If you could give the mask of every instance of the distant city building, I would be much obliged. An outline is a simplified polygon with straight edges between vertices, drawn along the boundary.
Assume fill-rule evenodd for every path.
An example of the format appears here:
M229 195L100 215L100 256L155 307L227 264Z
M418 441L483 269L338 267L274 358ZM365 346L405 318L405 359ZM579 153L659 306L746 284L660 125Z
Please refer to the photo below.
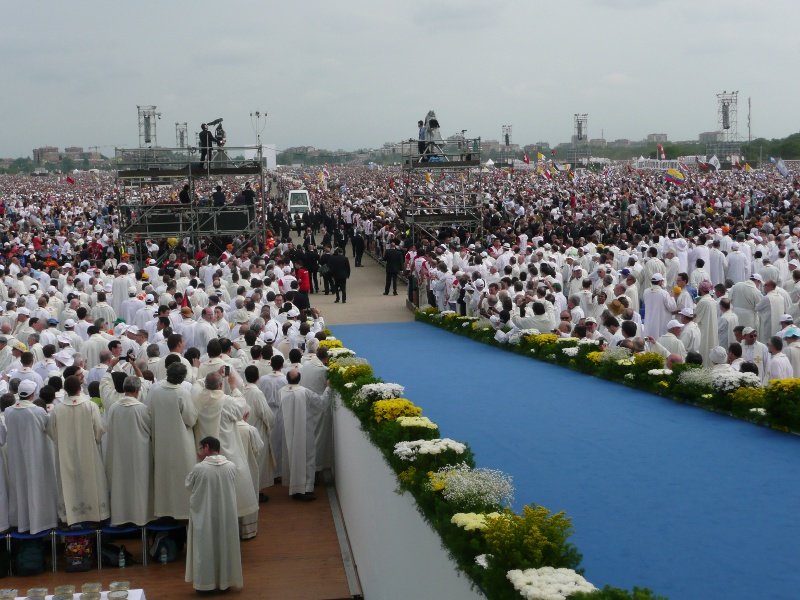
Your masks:
M607 141L603 138L597 138L589 140L589 145L593 147L603 148L607 146Z
M56 163L60 161L60 155L57 147L46 146L33 149L33 159L36 164L51 163Z
M724 141L725 137L724 132L720 131L713 131L711 132L704 132L699 134L698 139L699 143L704 144L715 143Z
M647 144L656 143L664 143L668 142L668 135L665 133L652 133L647 135L646 140Z
M634 143L629 139L620 138L608 143L609 146L616 147L626 147L630 146Z
M65 147L64 152L65 156L71 159L76 160L82 160L84 152L82 147Z

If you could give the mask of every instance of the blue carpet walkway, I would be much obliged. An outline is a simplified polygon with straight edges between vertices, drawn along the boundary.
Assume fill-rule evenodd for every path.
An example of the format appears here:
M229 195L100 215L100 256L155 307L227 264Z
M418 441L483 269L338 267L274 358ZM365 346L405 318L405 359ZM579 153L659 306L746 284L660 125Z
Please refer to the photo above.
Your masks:
M515 478L517 510L527 502L565 511L574 520L574 542L583 554L587 578L596 585L647 586L673 600L739 600L800 598L800 520L793 515L800 510L800 439L794 438L496 349L420 323L333 326L334 335L373 364L377 376L406 386L406 395L440 426L443 435L471 444L479 465L503 469Z

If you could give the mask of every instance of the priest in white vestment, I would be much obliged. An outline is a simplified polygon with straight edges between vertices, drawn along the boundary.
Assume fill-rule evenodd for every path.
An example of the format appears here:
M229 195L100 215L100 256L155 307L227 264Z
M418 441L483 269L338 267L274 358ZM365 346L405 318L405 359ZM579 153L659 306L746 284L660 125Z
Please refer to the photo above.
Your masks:
M793 367L787 355L783 352L784 344L782 339L777 336L772 336L767 345L770 356L767 373L767 381L793 378Z
M781 318L791 307L784 297L776 291L776 285L774 281L770 280L764 283L765 296L762 297L756 307L758 315L758 321L759 341L765 343L782 328L781 322Z
M719 345L718 330L718 307L711 294L712 287L709 281L706 280L701 282L698 288L699 299L694 308L695 322L700 332L700 353L703 358L703 364L707 366L709 363L709 357L711 349Z
M184 484L185 478L196 462L196 448L193 428L197 419L197 411L191 397L190 391L182 386L188 372L186 366L179 361L168 366L166 381L159 382L151 388L146 402L150 412L154 460L153 471L154 513L156 517L171 517L177 519L187 519L189 515L189 494Z
M293 369L287 375L287 385L281 389L280 395L284 434L284 443L282 459L282 468L283 484L288 486L290 497L300 500L315 500L313 493L316 468L316 449L315 434L320 415L326 408L327 400L300 385L301 377L297 370Z
M4 411L3 415L8 430L6 442L6 461L8 477L9 522L21 532L37 533L56 527L58 523L57 500L58 496L51 441L47 435L48 413L32 402L35 390L33 382L22 382L18 391L19 399L15 404Z
M678 320L671 320L666 324L667 332L652 343L651 350L660 354L666 359L674 355L679 356L682 362L686 358L687 351L683 343L679 337L684 327ZM652 338L647 339L652 340Z
M729 297L731 302L731 306L738 318L739 324L745 327L758 327L758 321L756 309L763 296L760 290L761 280L761 276L757 274L753 274L750 279L736 283L729 289Z
M721 298L719 302L719 312L717 328L718 332L718 344L727 350L731 343L735 341L734 330L738 325L738 318L735 313L731 310L730 300L726 298Z
M200 382L195 383L193 394L193 401L197 410L197 421L194 428L195 439L198 444L201 439L210 436L220 440L222 454L237 466L236 491L238 516L243 518L242 529L242 538L247 539L255 536L257 528L258 496L254 492L254 485L251 478L246 455L236 423L243 418L247 411L247 403L238 388L240 382L235 372L231 371L227 378L229 386L234 391L229 395L224 393L222 383L222 375L218 373L209 373L204 380L204 385Z
M271 431L270 446L275 454L276 466L274 474L276 478L281 476L282 460L284 437L282 414L280 410L280 390L287 385L286 376L282 371L285 360L282 355L276 354L271 357L270 361L272 372L258 379L257 386L262 392L275 417L275 421Z
M303 362L299 370L303 387L309 389L320 396L324 396L327 386L328 367L327 369L328 356L327 349L321 347L316 355ZM318 427L315 433L317 471L333 468L333 419L332 406L329 402L327 407L320 417Z
M151 416L148 408L139 399L141 384L139 377L129 376L124 379L122 386L123 395L108 408L104 416L107 424L105 461L110 497L111 525L117 526L127 523L131 523L142 526L153 519L153 487L151 429Z
M643 292L642 300L645 308L644 325L644 335L650 337L657 338L666 332L666 325L672 318L673 313L677 310L675 299L663 287L664 278L662 274L657 272L652 277L650 287Z
M695 352L699 353L701 348L701 333L697 325L694 321L694 311L690 308L684 308L679 313L679 318L684 327L680 334L680 338L687 352Z
M203 459L193 467L184 480L189 498L189 523L187 529L187 543L185 581L191 583L196 591L226 590L231 587L241 588L243 584L235 483L237 476L237 466L220 453L220 442L211 436L201 440L199 457Z
M98 406L81 392L81 380L76 376L70 376L64 381L65 401L55 404L48 421L48 434L54 443L56 473L59 490L59 517L70 525L87 522L99 522L110 517L107 480L99 445L105 430Z
M242 391L248 406L247 422L258 430L263 443L263 449L259 459L258 477L256 481L259 490L274 485L276 462L275 453L271 446L271 436L275 421L274 413L268 404L264 395L256 384L259 378L259 372L258 367L252 365L245 368L245 376L246 382Z
M766 384L769 359L769 352L767 346L757 340L757 331L751 327L745 327L742 331L743 340L741 345L742 349L742 359L746 362L753 362L757 367L762 384Z

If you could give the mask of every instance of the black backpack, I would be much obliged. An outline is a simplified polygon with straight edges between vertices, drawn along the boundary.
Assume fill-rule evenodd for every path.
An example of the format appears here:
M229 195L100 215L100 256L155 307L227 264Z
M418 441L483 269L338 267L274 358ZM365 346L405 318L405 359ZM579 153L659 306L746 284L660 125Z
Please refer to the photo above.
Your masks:
M14 558L14 574L22 576L28 576L37 575L43 573L45 569L44 554L42 543L37 540L27 540L19 543Z

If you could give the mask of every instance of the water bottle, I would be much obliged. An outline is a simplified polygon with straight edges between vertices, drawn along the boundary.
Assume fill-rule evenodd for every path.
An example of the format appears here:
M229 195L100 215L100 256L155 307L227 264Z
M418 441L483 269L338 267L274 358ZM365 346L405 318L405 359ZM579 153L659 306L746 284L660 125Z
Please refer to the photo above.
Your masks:
M121 546L120 549L118 559L118 564L119 568L124 568L126 567L126 563L124 547L125 546Z
M168 560L166 547L163 543L161 546L160 553L160 563L163 565L167 564Z

